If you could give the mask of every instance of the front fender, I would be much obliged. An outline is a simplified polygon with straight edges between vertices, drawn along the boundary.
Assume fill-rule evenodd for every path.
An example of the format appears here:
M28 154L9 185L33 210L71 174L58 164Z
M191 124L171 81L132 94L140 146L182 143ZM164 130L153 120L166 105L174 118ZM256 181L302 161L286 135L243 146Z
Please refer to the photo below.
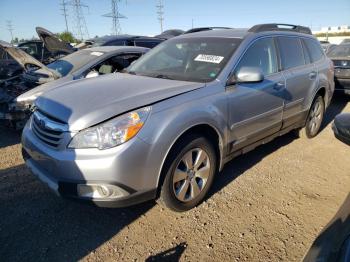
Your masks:
M146 171L152 173L152 177L148 175L148 179L153 179L152 183L157 187L158 185L163 165L170 150L175 143L186 131L195 126L204 124L213 128L217 133L219 137L220 158L222 159L226 151L225 147L227 139L228 126L226 121L227 110L226 99L223 94L218 93L213 95L203 97L199 99L188 99L188 101L183 103L177 103L177 106L158 111L151 114L144 127L138 136L141 139L149 145L150 149L147 155L147 164ZM175 101L164 101L162 103L172 103ZM179 100L184 98L176 98L173 100ZM194 94L190 94L189 97Z

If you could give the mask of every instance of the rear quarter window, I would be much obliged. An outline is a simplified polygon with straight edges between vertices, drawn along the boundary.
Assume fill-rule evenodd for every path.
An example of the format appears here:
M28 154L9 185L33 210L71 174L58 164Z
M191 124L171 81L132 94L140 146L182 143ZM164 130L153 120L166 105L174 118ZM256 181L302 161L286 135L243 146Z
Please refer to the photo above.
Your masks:
M311 62L315 62L321 60L323 57L323 52L320 44L315 41L316 40L308 39L303 39L303 41L305 45L306 49L310 56L311 60Z
M305 62L302 48L301 43L299 38L295 37L278 37L277 40L280 52L282 67L283 70L287 70L291 68L297 67L305 64Z

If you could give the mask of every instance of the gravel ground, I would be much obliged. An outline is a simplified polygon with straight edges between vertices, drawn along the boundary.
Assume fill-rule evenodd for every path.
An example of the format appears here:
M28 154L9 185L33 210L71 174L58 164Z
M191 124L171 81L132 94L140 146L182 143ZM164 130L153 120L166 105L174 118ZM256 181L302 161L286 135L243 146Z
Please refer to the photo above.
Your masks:
M216 178L215 184L208 199L198 207L186 213L174 213L152 202L124 209L104 209L56 197L48 188L29 173L20 154L19 134L4 128L0 131L0 258L10 261L74 261L78 260L95 261L153 261L157 260L206 261L300 261L318 234L336 212L349 193L350 183L350 163L349 158L350 148L334 138L330 124L335 115L343 111L350 112L350 107L345 99L338 98L328 110L322 132L312 140L295 139L291 133L282 137L230 162Z

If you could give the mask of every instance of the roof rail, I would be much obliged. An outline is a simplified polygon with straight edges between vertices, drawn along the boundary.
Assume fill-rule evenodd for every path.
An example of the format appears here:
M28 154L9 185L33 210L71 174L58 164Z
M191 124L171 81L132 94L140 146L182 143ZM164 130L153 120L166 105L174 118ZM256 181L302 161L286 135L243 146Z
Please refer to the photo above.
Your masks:
M226 29L233 29L229 27L200 27L198 28L193 28L183 33L186 34L198 32L205 31L215 30Z
M259 24L252 27L247 31L249 32L253 32L255 33L267 31L289 31L302 33L307 34L312 34L310 28L298 25L287 24L283 24L272 23L268 24Z

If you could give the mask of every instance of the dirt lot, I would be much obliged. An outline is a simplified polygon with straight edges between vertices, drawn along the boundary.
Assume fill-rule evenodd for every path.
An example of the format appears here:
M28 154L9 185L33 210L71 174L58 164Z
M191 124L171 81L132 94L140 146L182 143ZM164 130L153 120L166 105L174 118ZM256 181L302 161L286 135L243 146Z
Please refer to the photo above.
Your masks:
M218 176L211 194L204 203L190 212L178 214L167 210L151 202L124 209L103 209L84 204L58 198L44 185L28 172L20 155L19 135L5 129L0 129L0 258L12 261L30 260L35 261L68 261L83 260L136 261L165 259L187 261L245 261L300 261L317 235L337 211L349 192L350 184L350 163L349 158L350 148L334 138L330 124L335 115L343 111L350 112L350 107L345 99L338 98L327 112L324 129L315 139L309 140L296 139L291 133L276 140L230 162Z

